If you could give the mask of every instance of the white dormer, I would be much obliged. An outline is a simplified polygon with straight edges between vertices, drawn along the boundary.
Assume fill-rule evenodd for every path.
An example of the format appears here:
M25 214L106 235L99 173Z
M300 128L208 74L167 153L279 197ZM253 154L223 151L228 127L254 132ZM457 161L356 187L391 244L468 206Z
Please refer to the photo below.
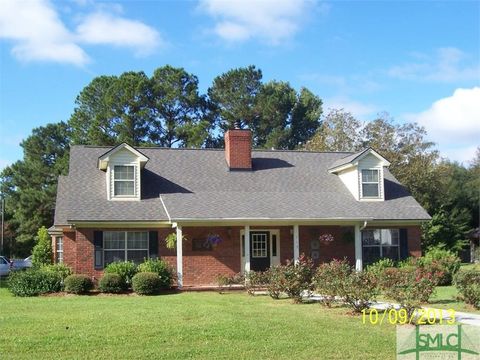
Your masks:
M140 200L141 196L141 170L149 159L143 154L126 143L122 143L98 158L98 168L106 172L107 196L109 200Z
M357 201L385 201L384 184L384 168L389 166L390 162L383 157L377 152L370 147L360 152L353 154L341 159L337 160L329 170L329 172L338 175L341 180Z

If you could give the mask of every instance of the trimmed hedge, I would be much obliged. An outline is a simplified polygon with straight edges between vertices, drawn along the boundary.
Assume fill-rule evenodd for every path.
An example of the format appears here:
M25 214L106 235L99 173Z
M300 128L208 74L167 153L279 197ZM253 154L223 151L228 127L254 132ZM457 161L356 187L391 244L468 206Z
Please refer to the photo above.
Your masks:
M150 272L157 273L161 280L161 288L169 288L172 286L174 277L174 272L172 268L168 263L163 260L159 259L147 259L137 267L137 272Z
M125 261L117 261L109 264L105 267L104 273L110 273L118 274L122 279L126 291L132 284L132 280L133 276L137 273L137 266L131 261L123 262Z
M141 295L150 295L155 294L159 292L162 286L162 281L160 277L157 273L151 272L142 272L136 274L132 279L132 287L134 292Z
M31 296L37 296L41 294L57 292L61 291L62 287L62 279L58 273L34 269L29 269L25 271L12 272L9 276L8 281L8 289L16 296L26 297Z
M61 278L63 282L67 276L74 274L71 268L66 265L62 263L56 263L58 264L54 264L41 266L40 270L48 272L57 273Z
M93 289L93 283L91 279L87 275L79 274L74 274L66 277L64 283L64 290L69 293L78 294L84 294L88 292Z
M125 288L126 286L123 280L120 276L120 275L112 273L107 273L100 279L99 284L98 286L100 291L104 293L118 293L122 292Z

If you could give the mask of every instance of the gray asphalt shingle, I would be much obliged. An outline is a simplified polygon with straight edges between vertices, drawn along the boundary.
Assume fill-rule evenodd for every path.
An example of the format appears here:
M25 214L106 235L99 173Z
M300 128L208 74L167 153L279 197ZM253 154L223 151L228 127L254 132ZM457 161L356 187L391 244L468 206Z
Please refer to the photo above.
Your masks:
M161 195L172 219L228 219L233 218L314 219L359 218L420 220L430 218L426 212L386 169L385 174L385 186L386 202L357 202L337 176L328 172L334 163L351 154L347 153L327 153L292 151L252 151L253 171L229 171L225 161L223 150L140 148L138 149L150 159L142 171L142 201L107 201L105 172L97 169L97 159L109 149L103 147L73 146L71 152L69 176L59 178L55 220L55 225L63 225L71 221L159 221L168 219L160 199Z

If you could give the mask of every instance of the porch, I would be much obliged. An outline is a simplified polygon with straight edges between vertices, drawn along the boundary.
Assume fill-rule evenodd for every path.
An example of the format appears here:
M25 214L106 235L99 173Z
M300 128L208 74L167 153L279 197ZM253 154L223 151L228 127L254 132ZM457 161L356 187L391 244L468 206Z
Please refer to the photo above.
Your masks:
M336 259L346 259L360 271L364 265L364 253L367 257L367 263L371 260L371 252L376 252L382 257L403 257L420 255L420 231L418 226L389 227L382 224L383 231L395 230L398 235L397 239L381 240L378 246L365 244L369 235L378 229L380 225L365 226L365 223L334 225L330 224L320 225L265 225L259 224L239 226L201 226L183 225L176 223L175 227L177 238L177 245L175 251L160 249L160 254L176 268L178 288L203 285L207 286L215 284L218 275L231 275L253 271L262 271L272 265L283 264L288 260L298 261L301 253L312 258L316 265ZM205 239L212 234L221 238L220 244L210 247ZM400 240L400 233L404 234L404 239ZM159 239L164 239L163 234L159 234ZM165 236L169 233L165 229Z

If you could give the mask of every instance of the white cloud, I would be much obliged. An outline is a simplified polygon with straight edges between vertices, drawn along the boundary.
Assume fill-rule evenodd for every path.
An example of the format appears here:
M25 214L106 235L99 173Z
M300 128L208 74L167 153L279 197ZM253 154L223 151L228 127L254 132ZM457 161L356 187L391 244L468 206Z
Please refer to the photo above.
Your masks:
M0 38L12 40L14 44L12 50L13 55L18 59L24 61L31 61L35 60L61 62L70 63L76 65L82 65L88 62L89 58L82 48L75 43L72 35L59 18L58 14L53 7L48 1L27 1L3 0L0 9Z
M114 16L103 12L99 12L91 14L84 18L76 30L79 41L91 44L101 44L112 45L122 47L128 47L134 49L138 55L146 55L152 52L160 44L161 40L159 33L154 29L146 25L142 22Z
M289 39L299 31L301 24L305 22L307 11L314 1L306 0L233 0L229 1L225 0L200 0L200 9L216 19L216 23L212 31L221 38L227 41L232 42L244 41L253 38L258 38L271 44L276 45L284 41Z
M368 120L368 118L376 114L380 110L377 106L350 99L351 98L340 96L325 99L324 104L324 109L343 109L351 113L355 117L360 120Z
M477 148L476 144L471 146L460 147L452 148L446 148L441 151L442 156L446 156L448 159L452 160L457 161L464 164L464 165L468 165L474 158L476 153Z
M138 56L150 53L162 43L160 35L154 28L150 27L139 21L126 19L115 14L111 14L104 10L110 8L100 5L95 7L95 11L80 18L80 22L77 27L77 32L70 30L61 19L58 12L49 0L3 0L0 9L0 38L9 40L13 43L12 54L21 61L50 61L71 64L81 66L89 62L90 58L81 46L81 44L111 45L133 49ZM114 12L115 7L111 5L110 10Z
M478 82L480 78L480 65L477 60L472 62L466 54L457 48L451 47L437 49L434 55L429 55L416 52L411 54L415 61L391 67L387 72L391 77L400 79L426 81L439 82L446 83L464 81Z
M425 111L415 114L408 114L404 116L408 121L415 121L426 128L429 136L432 140L438 143L442 153L452 156L452 159L463 161L469 157L473 157L474 150L480 143L480 87L475 87L468 89L459 88L454 91L453 95L436 101Z

